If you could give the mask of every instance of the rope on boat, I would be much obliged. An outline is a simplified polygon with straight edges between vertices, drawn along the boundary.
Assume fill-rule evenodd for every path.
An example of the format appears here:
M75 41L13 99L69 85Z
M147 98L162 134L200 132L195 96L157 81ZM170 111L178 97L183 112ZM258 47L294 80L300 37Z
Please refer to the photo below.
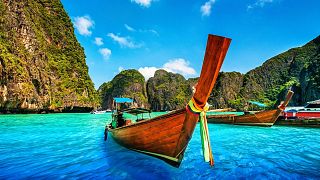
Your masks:
M198 105L194 99L193 97L189 102L188 105L193 113L200 114L200 131L202 144L202 148L205 162L209 162L212 167L214 164L214 162L211 147L207 121L206 117L206 113L209 109L209 105L208 103L202 108Z

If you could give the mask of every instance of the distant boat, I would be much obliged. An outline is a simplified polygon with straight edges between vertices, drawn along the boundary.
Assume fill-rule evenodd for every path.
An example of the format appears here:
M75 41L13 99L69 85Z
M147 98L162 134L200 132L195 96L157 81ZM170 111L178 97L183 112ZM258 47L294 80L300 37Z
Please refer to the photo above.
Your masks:
M211 115L207 116L208 122L209 123L219 123L232 124L239 125L260 126L265 126L269 127L273 125L275 123L277 119L288 104L291 99L293 95L293 92L289 90L286 97L284 102L280 105L278 109L260 111L255 113L250 114L238 115L234 114L220 115L222 114L216 115Z
M95 110L90 112L92 114L103 114L107 112L106 110Z
M119 118L118 114L115 115L111 125L106 125L113 128L106 128L106 133L108 130L116 142L132 150L159 158L174 166L179 166L182 160L184 153L191 138L196 125L199 119L199 115L203 108L207 107L206 103L215 83L222 64L230 43L232 39L211 35L209 34L205 56L201 73L193 98L185 108L171 112L167 114L146 120L142 120L135 123L130 123L130 121L123 121L123 115L120 119L122 126L118 126ZM213 165L213 160L209 140L208 129L205 121L201 118L202 125L201 126L203 136L203 148L206 161Z
M282 118L280 120L277 124L282 125L302 126L320 127L320 99L314 101L308 102L306 106L302 107L295 107L289 108L283 112Z
M288 119L320 119L320 99L318 100L312 101L307 103L307 105L300 109L291 109L284 111L284 117L286 117Z
M89 113L94 114L104 114L108 112L112 112L112 110L110 109L103 110L100 106L98 109L94 110L93 110Z

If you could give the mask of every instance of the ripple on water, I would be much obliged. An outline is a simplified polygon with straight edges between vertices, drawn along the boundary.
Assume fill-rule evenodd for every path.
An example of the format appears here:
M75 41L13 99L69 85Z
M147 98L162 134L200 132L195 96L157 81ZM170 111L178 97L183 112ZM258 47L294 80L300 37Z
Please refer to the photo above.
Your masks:
M124 148L115 143L109 135L107 142L102 141L105 123L110 120L110 114L99 115L83 114L49 114L45 115L8 115L0 116L0 179L35 178L56 178L107 179L143 179L147 177L151 179L320 179L320 129L275 126L271 128L224 125L209 125L210 134L216 166L212 168L204 162L201 153L201 143L198 125L186 151L184 160L179 168L174 168L160 160Z

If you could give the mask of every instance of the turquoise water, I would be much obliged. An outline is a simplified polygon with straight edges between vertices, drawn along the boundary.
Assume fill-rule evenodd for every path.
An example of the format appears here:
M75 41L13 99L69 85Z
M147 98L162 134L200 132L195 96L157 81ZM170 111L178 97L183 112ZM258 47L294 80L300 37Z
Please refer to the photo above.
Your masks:
M48 114L46 115L0 115L0 179L27 179L31 178L54 179L68 178L85 179L144 179L148 177L152 179L274 179L320 179L320 129L275 126L271 128L210 124L209 127L215 161L215 165L212 169L202 160L199 128L198 126L186 151L185 157L179 169L168 165L161 160L128 150L118 145L109 137L107 142L103 142L104 124L110 120L110 114L95 115L87 114Z

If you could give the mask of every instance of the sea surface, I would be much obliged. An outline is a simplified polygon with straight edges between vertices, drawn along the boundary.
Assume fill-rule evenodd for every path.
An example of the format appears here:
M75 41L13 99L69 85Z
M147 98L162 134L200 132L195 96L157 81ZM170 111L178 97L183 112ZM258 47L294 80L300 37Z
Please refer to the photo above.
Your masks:
M103 141L105 124L111 120L110 114L47 114L43 115L37 114L27 115L0 115L0 179L185 179L300 179L320 179L320 129L277 126L269 128L210 124L209 129L215 162L215 166L211 167L203 161L199 129L197 125L180 168L173 167L158 159L129 150L119 145L109 136L106 142ZM159 115L153 112L152 116Z

